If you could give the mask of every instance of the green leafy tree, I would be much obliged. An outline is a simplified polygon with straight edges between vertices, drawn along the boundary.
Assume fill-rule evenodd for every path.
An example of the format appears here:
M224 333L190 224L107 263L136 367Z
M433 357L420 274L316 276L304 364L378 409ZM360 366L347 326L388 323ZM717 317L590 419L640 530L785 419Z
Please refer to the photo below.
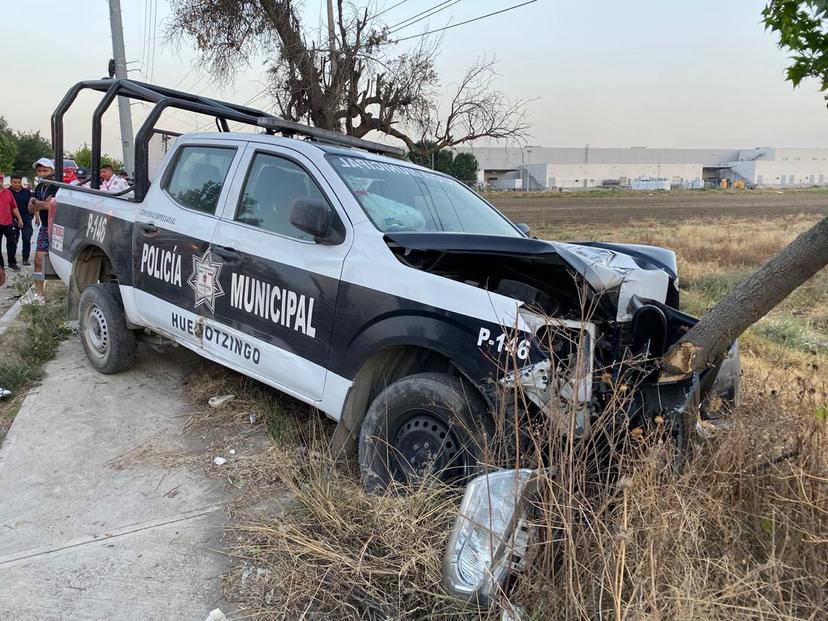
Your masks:
M436 150L436 143L424 141L417 144L416 149L408 153L409 160L416 164L450 175L461 181L468 183L477 180L478 162L472 154L464 153L455 155L449 150Z
M477 174L479 166L475 156L470 153L458 153L453 159L451 175L465 183L471 183L477 181Z
M424 167L448 174L451 174L453 159L453 154L449 151L440 149L438 145L432 141L422 141L415 144L413 149L408 154L408 159L414 163Z
M29 174L32 170L33 163L41 157L46 157L53 158L52 144L37 131L34 132L16 132L17 154L13 166L14 172L21 174Z
M6 172L7 171L11 172L14 164L15 158L17 154L17 144L14 136L8 125L4 117L0 117L0 171Z
M432 154L437 152L438 149L435 143L430 141L421 141L416 144L414 149L410 150L408 154L408 159L415 164L429 168L432 168Z
M91 169L91 161L92 157L91 148L86 144L76 150L70 157L82 168ZM123 162L105 153L101 155L101 166L108 164L113 167L116 171L124 168Z
M763 11L765 27L779 35L779 47L792 52L791 58L792 64L788 67L786 77L796 88L804 78L815 78L820 81L822 91L828 90L828 0L769 0Z

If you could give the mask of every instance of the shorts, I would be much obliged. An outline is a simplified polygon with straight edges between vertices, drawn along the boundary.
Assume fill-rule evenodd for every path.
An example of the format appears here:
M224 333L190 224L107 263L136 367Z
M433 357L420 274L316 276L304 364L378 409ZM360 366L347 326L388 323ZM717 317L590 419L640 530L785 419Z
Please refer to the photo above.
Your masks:
M48 226L41 226L38 234L36 246L36 250L46 252L49 250Z

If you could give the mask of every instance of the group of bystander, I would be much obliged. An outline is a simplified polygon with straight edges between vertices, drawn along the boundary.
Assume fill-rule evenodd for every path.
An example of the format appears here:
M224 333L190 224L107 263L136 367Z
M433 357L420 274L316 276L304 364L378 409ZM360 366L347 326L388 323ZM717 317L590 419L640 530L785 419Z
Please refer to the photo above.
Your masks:
M0 288L6 281L5 263L12 270L18 273L21 269L17 261L18 242L22 239L21 256L23 266L30 266L31 242L34 229L38 228L34 266L36 276L34 292L27 293L23 302L36 304L43 303L45 283L43 276L44 259L49 249L49 216L59 187L52 182L54 174L54 163L48 158L42 157L34 165L37 181L35 188L24 187L22 175L11 174L9 188L5 188L5 175L0 171ZM131 188L125 174L116 175L110 165L103 165L100 170L100 190L112 193L121 193ZM89 182L84 174L72 183L76 185L87 186ZM0 386L0 398L10 396L9 391ZM2 247L5 239L6 260L3 259Z

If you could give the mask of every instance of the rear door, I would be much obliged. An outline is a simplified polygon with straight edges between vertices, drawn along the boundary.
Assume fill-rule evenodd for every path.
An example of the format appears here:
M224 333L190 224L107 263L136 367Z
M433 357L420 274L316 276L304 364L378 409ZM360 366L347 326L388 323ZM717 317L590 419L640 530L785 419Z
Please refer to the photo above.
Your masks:
M133 267L136 311L145 322L162 333L170 334L194 347L200 347L203 317L211 315L215 308L215 300L224 294L218 286L218 275L210 254L210 241L220 216L220 205L224 204L229 192L229 182L244 151L244 142L191 140L177 147L162 177L153 186L138 211L133 236Z
M215 322L206 320L203 347L253 376L307 401L322 400L338 289L344 259L353 238L349 224L329 187L312 163L300 153L291 149L250 144L239 166L231 197L213 235L213 256L221 265L217 280L224 295L216 299ZM345 229L345 242L335 245L319 245L290 223L290 210L297 198L324 199Z

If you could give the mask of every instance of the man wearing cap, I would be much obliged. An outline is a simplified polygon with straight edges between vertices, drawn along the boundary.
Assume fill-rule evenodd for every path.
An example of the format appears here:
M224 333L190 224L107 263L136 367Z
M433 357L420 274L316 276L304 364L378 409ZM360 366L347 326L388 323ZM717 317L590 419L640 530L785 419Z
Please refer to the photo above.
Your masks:
M21 174L14 174L10 176L11 181L9 189L12 193L14 197L24 225L22 229L17 229L18 236L17 238L19 243L22 235L22 245L21 250L23 266L29 266L30 262L32 229L32 221L33 217L28 208L29 202L32 196L31 189L23 187Z
M4 175L0 171L0 243L5 236L8 262L11 269L15 271L21 271L16 261L17 232L15 226L19 228L23 228L23 222L15 200L11 191L6 189L3 184L4 180ZM0 269L4 270L4 264L1 250L0 253Z
M51 160L44 157L35 162L35 167L38 183L29 204L29 211L35 215L35 220L41 224L37 239L35 261L35 272L43 274L44 258L49 248L49 207L58 190L57 186L48 182L54 173L54 166ZM45 284L44 279L37 279L35 283L35 295L32 301L36 303L42 303Z
M70 185L77 185L85 187L88 187L89 183L89 174L87 170L82 168L76 168L76 179L70 182Z

